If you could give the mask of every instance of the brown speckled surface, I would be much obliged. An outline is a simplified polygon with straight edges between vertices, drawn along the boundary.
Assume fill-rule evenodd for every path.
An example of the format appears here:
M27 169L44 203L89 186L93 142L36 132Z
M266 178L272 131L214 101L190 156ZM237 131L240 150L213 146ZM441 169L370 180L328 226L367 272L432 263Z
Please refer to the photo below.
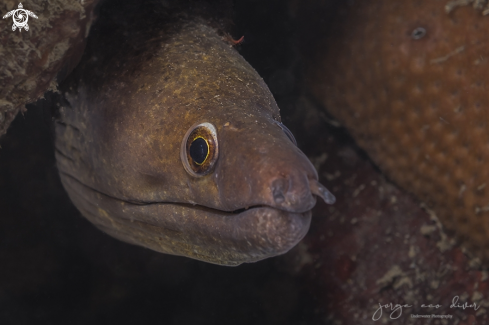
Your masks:
M456 233L469 248L479 256L487 259L489 255L489 198L488 194L489 170L486 166L489 159L489 144L487 131L489 98L486 84L489 71L489 35L485 32L489 27L489 19L469 7L458 8L449 14L445 13L443 0L425 1L366 1L339 8L336 18L325 23L324 33L316 39L309 64L309 88L328 111L349 129L359 144L392 180L415 195L434 209L445 226ZM415 29L421 27L427 32L417 40L412 34Z

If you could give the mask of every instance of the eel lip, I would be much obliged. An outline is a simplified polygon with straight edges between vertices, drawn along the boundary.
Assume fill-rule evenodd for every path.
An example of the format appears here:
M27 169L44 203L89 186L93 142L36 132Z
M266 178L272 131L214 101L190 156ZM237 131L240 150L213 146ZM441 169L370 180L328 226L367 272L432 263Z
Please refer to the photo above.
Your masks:
M139 211L140 218L134 218L131 223L131 227L137 227L137 234L147 234L142 237L158 237L160 241L158 248L154 249L160 251L161 241L169 240L173 246L171 254L187 256L215 264L228 265L232 266L257 261L286 253L298 243L306 234L309 229L312 212L294 213L269 207L254 207L236 214L199 207L192 207L176 204L156 204L147 206L139 206L144 210L150 209L155 211ZM151 226L147 222L147 214L162 216L158 218L152 217ZM163 236L172 228L171 236ZM169 218L168 210L172 210Z
M216 264L234 266L244 263L254 262L285 253L295 246L306 234L309 228L312 214L310 210L302 213L290 212L267 206L258 206L236 213L179 203L160 203L138 204L128 202L96 192L73 178L61 174L63 183L75 205L85 217L101 230L123 241L142 246L164 253L184 256Z
M226 232L228 238L232 243L233 249L249 261L257 261L265 258L283 254L287 252L297 244L307 234L310 225L312 212L308 211L301 213L293 213L269 207L257 207L242 212L231 219L235 219L232 223L227 225L223 228Z

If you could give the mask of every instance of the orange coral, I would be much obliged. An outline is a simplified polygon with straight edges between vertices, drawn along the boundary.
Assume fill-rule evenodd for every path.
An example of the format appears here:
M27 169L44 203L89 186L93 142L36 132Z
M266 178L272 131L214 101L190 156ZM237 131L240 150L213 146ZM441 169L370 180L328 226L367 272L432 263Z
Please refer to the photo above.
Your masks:
M458 8L449 14L445 12L443 1L401 1L379 0L355 2L353 6L340 8L334 18L321 28L328 35L315 44L309 69L309 89L352 133L357 141L388 176L431 206L448 229L453 230L472 250L485 259L489 259L489 185L489 134L488 123L489 93L486 85L489 74L489 19L469 7Z

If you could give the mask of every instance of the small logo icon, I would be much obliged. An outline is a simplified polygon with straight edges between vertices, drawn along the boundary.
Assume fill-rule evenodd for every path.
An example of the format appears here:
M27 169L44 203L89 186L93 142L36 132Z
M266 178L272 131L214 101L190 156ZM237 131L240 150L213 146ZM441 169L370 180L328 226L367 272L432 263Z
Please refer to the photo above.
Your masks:
M20 32L21 31L23 27L27 32L29 29L29 27L27 23L28 21L28 17L30 16L37 19L38 17L31 11L23 9L23 5L19 2L18 8L9 12L5 15L4 14L3 19L13 16L13 21L12 30L15 31L18 27Z

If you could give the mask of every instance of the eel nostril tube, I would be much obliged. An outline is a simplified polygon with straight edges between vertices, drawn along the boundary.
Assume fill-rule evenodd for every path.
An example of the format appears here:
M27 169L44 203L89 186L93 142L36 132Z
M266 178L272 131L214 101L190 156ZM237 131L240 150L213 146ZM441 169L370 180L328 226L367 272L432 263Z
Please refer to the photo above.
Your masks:
M309 185L310 189L313 194L318 196L322 198L327 204L334 204L336 200L335 196L325 187L317 181L315 180L310 180Z
M285 201L285 193L287 192L288 188L288 183L286 179L280 178L275 180L274 180L271 187L274 201L278 204L279 204Z

